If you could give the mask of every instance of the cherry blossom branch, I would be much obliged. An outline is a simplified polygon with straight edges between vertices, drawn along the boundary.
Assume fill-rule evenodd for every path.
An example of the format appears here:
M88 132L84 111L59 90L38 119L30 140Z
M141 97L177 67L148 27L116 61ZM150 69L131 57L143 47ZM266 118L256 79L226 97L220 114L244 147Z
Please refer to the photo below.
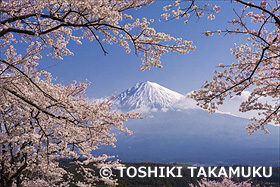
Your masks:
M251 3L247 3L241 0L234 0L244 5L251 7L256 8L263 11L267 13L272 17L273 17L273 18L278 25L280 25L280 19L274 14L266 9L263 8L259 6L255 5ZM279 8L280 7L276 8L279 9Z
M8 91L8 92L22 100L30 105L34 107L38 110L46 114L47 115L57 119L61 119L69 121L75 124L76 121L71 120L63 116L57 116L41 108L31 101L28 100L24 97L18 94L14 91L4 86L4 89Z
M1 62L7 65L12 67L22 74L24 76L38 89L46 96L52 100L56 102L57 102L57 100L47 93L41 89L38 85L39 84L37 84L27 75L20 69L16 66L12 64L7 62L7 61L0 59L0 63Z
M258 67L261 63L265 53L265 51L270 47L269 46L265 47L262 51L262 52L261 56L259 60L256 64L250 75L245 79L244 79L241 81L226 89L218 94L213 96L209 99L208 98L207 102L211 102L214 99L219 97L225 93L240 85L249 80L250 82L250 80L253 76ZM248 88L248 85L247 86Z

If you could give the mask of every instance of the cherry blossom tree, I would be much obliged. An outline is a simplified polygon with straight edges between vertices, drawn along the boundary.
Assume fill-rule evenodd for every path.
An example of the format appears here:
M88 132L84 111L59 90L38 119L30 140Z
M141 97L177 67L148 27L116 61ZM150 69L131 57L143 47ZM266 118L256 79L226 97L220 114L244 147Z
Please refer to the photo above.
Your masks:
M95 158L92 153L101 145L114 145L116 135L111 132L112 127L125 133L132 133L122 125L128 118L139 118L139 114L120 113L112 112L110 99L99 101L90 102L85 93L88 83L74 83L67 86L53 83L53 78L49 72L37 69L43 51L50 51L49 55L56 59L60 59L73 54L66 46L71 40L81 45L83 39L95 41L106 55L104 43L121 45L129 54L132 49L138 54L143 56L141 70L147 70L151 67L161 68L160 56L169 52L176 52L180 54L186 54L195 49L191 42L176 38L164 33L157 33L150 25L153 20L141 19L135 19L124 12L131 9L137 9L152 3L152 0L78 0L5 0L0 2L0 45L1 49L0 68L0 122L1 126L0 141L0 186L42 186L69 185L62 180L72 181L73 175L58 165L61 158L71 159L76 164L77 172L83 176L83 181L78 181L77 186L92 186L95 182L102 181L115 186L116 182L113 178L102 178L86 165L92 163L98 168L105 166L115 169L120 163L106 160L112 156L102 155ZM135 30L139 31L137 35L132 34Z
M280 7L279 0L253 2L248 2L241 0L236 0L228 3L242 5L243 7L240 11L233 9L237 17L229 22L236 28L229 30L205 31L204 36L210 36L223 34L227 35L229 34L248 35L246 43L239 45L235 44L234 48L229 50L236 57L236 62L227 64L219 64L219 68L224 69L221 71L215 71L212 81L206 81L200 90L195 91L191 94L191 98L195 99L200 107L206 109L211 113L216 111L219 105L222 105L227 97L231 98L240 95L246 90L250 91L250 95L245 102L241 103L239 110L242 112L255 111L259 111L258 116L252 118L247 127L248 133L251 134L259 129L264 130L265 133L269 133L265 125L271 123L280 124L280 118L279 113L280 105L279 101L280 93L280 76L279 68L280 60L280 18L279 11ZM194 16L199 18L205 16L211 21L216 18L214 14L220 12L220 6L206 3L202 6L197 4L195 0L189 1L175 1L175 3L164 7L166 13L162 14L162 18L169 20L183 18L187 24L190 18ZM270 100L276 101L274 103L268 102Z
M257 109L259 117L253 117L247 127L248 133L251 134L259 129L264 130L265 134L270 132L264 126L269 123L280 124L279 110L280 108L279 98L280 94L279 90L279 86L280 42L280 23L279 10L280 8L279 1L262 1L257 4L247 2L240 0L234 2L245 6L241 9L240 13L236 12L236 19L230 21L236 27L234 30L218 31L209 31L204 34L209 37L215 33L219 34L223 32L227 34L244 34L248 36L246 44L236 45L230 52L234 55L237 61L229 65L220 64L219 66L224 71L215 71L215 75L213 76L213 80L205 82L202 88L192 94L192 98L200 102L201 107L212 112L216 111L218 105L222 105L226 97L231 97L241 95L244 90L250 91L250 95L245 102L242 102L239 109L242 112L253 111ZM267 102L271 99L274 103Z

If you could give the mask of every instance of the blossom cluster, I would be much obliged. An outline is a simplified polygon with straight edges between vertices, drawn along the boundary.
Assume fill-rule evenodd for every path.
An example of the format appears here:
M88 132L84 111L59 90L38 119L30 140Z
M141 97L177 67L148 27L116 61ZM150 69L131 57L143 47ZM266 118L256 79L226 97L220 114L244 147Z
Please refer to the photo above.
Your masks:
M253 186L252 183L248 181L241 182L237 183L232 180L228 178L224 178L223 180L219 182L220 181L212 181L204 178L204 179L201 180L198 184L199 187L226 187L224 186L229 187L251 187ZM192 187L194 187L194 185L192 184L189 185ZM259 187L259 185L254 185L254 186Z
M215 15L213 14L219 13L221 9L219 5L213 4L205 3L201 6L201 2L192 0L184 1L177 0L172 4L170 4L163 7L163 10L166 12L161 15L162 19L168 20L173 19L177 19L181 18L185 20L184 23L187 24L189 23L189 19L194 16L198 18L205 17L203 16L207 15L207 19L211 21L215 19Z

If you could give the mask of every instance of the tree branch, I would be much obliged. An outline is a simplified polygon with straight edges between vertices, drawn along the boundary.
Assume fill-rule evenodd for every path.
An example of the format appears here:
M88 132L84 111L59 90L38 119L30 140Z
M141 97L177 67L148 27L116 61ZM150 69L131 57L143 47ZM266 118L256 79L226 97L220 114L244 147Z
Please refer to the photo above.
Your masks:
M276 23L280 26L280 20L276 15L265 9L259 6L249 3L247 3L241 0L235 0L238 2L242 4L247 6L256 8L263 11L267 13L272 17L273 17Z

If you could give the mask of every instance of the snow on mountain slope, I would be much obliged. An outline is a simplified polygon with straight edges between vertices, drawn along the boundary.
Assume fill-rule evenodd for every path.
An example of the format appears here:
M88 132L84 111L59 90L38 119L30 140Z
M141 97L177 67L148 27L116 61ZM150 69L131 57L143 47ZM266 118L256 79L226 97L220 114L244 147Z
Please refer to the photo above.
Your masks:
M172 108L174 104L186 97L185 96L162 86L158 84L153 82L147 81L148 82L139 83L128 89L117 96L114 100L118 107L124 109L130 109L128 110L135 109L144 107L146 108L148 107L152 109L153 108Z

